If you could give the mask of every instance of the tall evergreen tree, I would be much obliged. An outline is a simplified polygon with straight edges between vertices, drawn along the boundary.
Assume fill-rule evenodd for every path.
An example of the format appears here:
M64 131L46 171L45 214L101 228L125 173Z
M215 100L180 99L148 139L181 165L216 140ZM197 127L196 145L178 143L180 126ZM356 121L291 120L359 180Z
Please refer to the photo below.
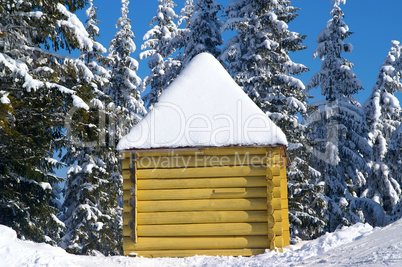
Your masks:
M322 208L325 204L325 199L319 186L314 184L321 174L313 168L309 167L309 151L310 141L306 131L306 127L300 123L299 115L306 118L307 112L307 100L308 96L302 82L293 76L308 70L304 65L295 63L289 57L290 52L295 52L305 48L302 44L305 36L288 30L288 24L297 17L298 8L292 6L290 1L268 1L242 0L231 2L224 10L226 17L224 29L229 30L236 30L237 34L227 42L222 52L220 59L227 63L227 69L236 81L254 101L285 133L290 144L288 149L290 158L289 175L289 203L291 236L293 241L315 237L323 233L326 219L322 212ZM307 228L306 224L312 226Z
M361 83L352 69L353 64L340 55L345 52L351 52L353 48L351 44L344 41L351 35L349 28L343 20L344 15L339 5L346 2L345 0L335 0L334 5L330 13L332 18L327 22L327 27L321 32L317 38L318 45L313 56L320 58L323 62L320 70L309 80L307 89L321 87L321 94L325 96L325 100L314 104L317 109L309 125L312 130L312 138L317 141L314 148L315 150L314 167L321 172L327 204L328 223L325 231L333 231L341 225L348 225L361 221L368 222L375 225L382 225L384 221L384 214L380 205L370 199L362 198L367 188L367 177L369 168L365 158L373 152L366 139L367 128L363 110L358 102L352 96L363 88Z
M217 47L224 44L221 34L221 29L224 23L217 17L218 13L222 8L220 4L212 0L198 0L195 5L194 9L188 21L188 25L187 27L188 31L185 37L185 41L184 54L182 58L182 63L185 67L193 57L202 52L208 52L216 57L220 55L221 50Z
M0 135L0 223L13 227L21 238L54 243L58 240L64 227L57 217L59 208L54 189L61 180L52 173L61 164L52 158L53 153L64 146L63 127L65 115L71 106L81 106L82 100L73 89L71 81L77 86L76 70L80 68L75 62L55 53L48 53L47 49L58 50L63 48L69 51L78 48L91 50L95 45L73 12L85 7L86 1L21 1L7 0L0 3L0 91L2 91L2 112Z
M178 16L174 10L175 3L171 0L158 0L159 4L155 15L150 22L150 26L154 25L153 28L146 33L143 38L145 41L141 47L141 49L146 51L140 53L139 58L141 60L148 59L148 66L152 72L148 76L144 78L143 85L143 89L150 85L150 91L144 98L148 108L152 109L154 103L157 102L162 91L171 83L181 70L182 65L181 61L173 57L174 52L184 46L184 41L183 37L186 31L178 29L176 22Z
M141 80L136 73L139 66L138 61L131 57L131 54L135 52L136 46L133 39L135 38L134 34L131 29L131 21L128 17L129 9L129 0L122 0L121 17L117 20L116 25L117 31L114 37L110 42L108 59L110 60L111 76L109 85L105 88L105 93L111 97L113 102L116 106L116 108L120 109L124 117L130 125L129 129L140 119L137 114L144 115L146 112L141 98L139 89L141 85ZM116 134L117 139L121 137L126 133L120 132L118 128Z
M146 113L139 91L141 80L137 75L138 63L131 55L136 49L134 41L134 34L131 29L131 21L128 17L129 9L129 0L122 0L121 16L116 23L117 32L109 45L109 53L107 57L110 70L110 77L109 82L103 89L106 105L100 107L102 124L107 130L106 136L101 132L105 139L100 144L102 153L96 150L95 157L86 159L88 166L97 166L92 172L87 172L88 178L93 188L95 197L99 195L100 199L96 199L92 196L87 195L87 200L91 202L89 207L94 216L90 224L95 226L101 224L103 230L99 233L103 240L98 240L98 247L94 248L105 254L118 254L122 252L122 213L123 199L121 167L119 153L114 149L117 142ZM84 168L77 168L77 173L85 172ZM99 222L94 223L98 218ZM91 187L86 190L91 191Z
M393 172L389 171L394 161L391 157L386 157L393 133L400 124L399 114L401 110L398 99L393 95L402 87L400 79L402 71L397 64L400 59L401 49L399 42L393 41L391 50L381 66L379 75L369 98L364 105L369 130L370 144L373 149L373 153L369 159L371 170L370 179L368 179L368 189L365 194L365 196L372 199L381 204L383 208L387 213L391 212L399 200L401 192L400 185L396 179Z
M74 165L67 171L67 179L64 192L65 198L63 206L65 212L63 219L66 226L65 234L60 245L68 251L77 254L96 254L100 252L106 255L115 255L121 253L121 240L115 238L117 233L121 231L119 224L121 213L116 210L117 202L116 198L110 198L109 193L115 191L115 185L109 179L109 170L106 155L111 152L106 148L105 131L106 118L104 102L109 99L100 91L108 82L109 74L103 66L106 62L102 54L107 51L103 46L99 45L91 51L83 50L78 58L88 69L93 75L87 78L88 86L84 89L86 100L90 103L86 110L76 110L77 114L71 120L69 135L69 143L66 154L62 159L69 165ZM86 28L91 39L95 42L95 38L100 35L96 20L97 8L93 6L93 1L89 0L90 7L85 11L88 17Z

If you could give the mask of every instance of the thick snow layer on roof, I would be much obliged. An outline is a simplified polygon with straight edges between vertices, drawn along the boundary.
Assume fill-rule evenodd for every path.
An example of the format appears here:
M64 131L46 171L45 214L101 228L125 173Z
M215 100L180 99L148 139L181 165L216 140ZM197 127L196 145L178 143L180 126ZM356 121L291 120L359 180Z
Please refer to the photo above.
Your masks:
M133 127L129 133L121 139L118 145L117 150L160 148L196 147L227 146L238 145L242 146L259 145L288 145L284 134L255 104L234 81L219 62L211 54L203 53L196 56L169 87L165 89L154 107L143 120Z

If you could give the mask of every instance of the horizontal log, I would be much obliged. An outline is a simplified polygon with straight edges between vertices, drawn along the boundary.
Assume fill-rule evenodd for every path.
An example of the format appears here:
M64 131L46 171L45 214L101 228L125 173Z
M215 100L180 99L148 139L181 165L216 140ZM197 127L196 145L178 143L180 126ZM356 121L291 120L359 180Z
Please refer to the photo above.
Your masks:
M168 211L191 211L218 210L216 211L223 210L267 210L267 198L254 198L252 199L219 199L197 200L172 200L150 201L139 201L137 204L138 212L145 212Z
M279 198L273 198L271 202L271 204L274 210L281 210L282 208L282 200Z
M171 168L192 168L197 167L201 168L206 167L237 166L252 165L265 165L267 161L266 155L253 155L248 153L246 154L237 154L233 156L223 155L224 156L212 155L208 156L202 155L191 155L159 156L155 156L143 157L137 158L135 162L138 169ZM123 162L123 170L124 166L128 166L129 162Z
M223 188L187 189L177 189L155 190L137 190L137 198L139 201L144 200L161 200L200 199L216 199L239 198L258 198L267 197L267 192L266 187L260 187L256 188ZM130 196L130 192L124 190L124 196L125 198Z
M283 226L282 222L276 222L273 226L272 228L275 234L275 236L282 236L283 234Z
M122 174L124 180L130 180L131 173L130 170L124 170L123 169Z
M196 152L198 156L199 155L224 155L245 154L247 153L252 154L258 154L265 155L269 150L272 155L275 153L280 154L280 148L250 147L234 147L230 148L209 148L199 149L195 148L183 149L156 150L150 151L152 150L144 151L136 151L135 156L136 159L141 157L158 156L172 156L191 155L195 155Z
M255 167L245 166L227 166L223 167L216 167L194 168L188 168L166 169L143 169L137 170L137 179L156 178L188 178L205 177L209 178L211 177L215 177L252 176L264 176L266 173L266 167L264 166Z
M139 257L155 258L160 257L189 257L197 255L210 256L243 256L243 257L256 255L265 253L265 249L226 249L204 250L190 250L186 249L184 250L154 250L138 251L130 250L124 251L124 255L127 256L131 253L135 254Z
M122 160L122 169L125 170L129 170L130 168L130 163L133 161L129 158L126 158Z
M265 175L267 180L271 180L272 182L273 177L271 169L268 167L267 166L267 170Z
M178 236L229 236L256 235L268 235L268 225L265 221L264 223L226 223L204 224L194 224L150 225L138 225L138 238L151 236L156 237L169 236L173 237ZM275 234L277 232L274 230Z
M280 176L273 176L272 181L275 187L279 187L280 189L281 185L281 180L282 180Z
M123 182L123 190L130 190L131 185L133 184L130 179L124 179Z
M267 236L237 236L235 237L139 237L137 243L135 244L128 238L123 238L123 247L124 251L133 250L133 251L148 250L159 250L157 249L165 250L169 249L174 250L186 249L190 250L205 249L233 249L256 248L269 248L269 241Z
M129 190L123 190L123 199L124 201L128 201L131 197L131 194Z
M272 181L273 180L268 180L266 181L267 183L267 192L270 192L272 195L273 190L275 187Z
M274 187L272 194L274 198L281 198L281 188L279 187Z
M273 166L269 166L269 168L272 172L272 175L275 176L280 176L281 172L280 174L280 169L279 165L271 165Z
M123 236L126 237L130 237L130 236L132 229L127 225L123 225Z
M274 218L276 222L280 222L283 221L283 214L282 210L274 210L273 215Z
M130 152L124 152L123 154L122 152L122 157L125 158L130 158L131 154Z
M273 225L275 221L273 216L267 216L267 211L199 211L195 212L165 212L143 213L138 213L137 215L138 225L147 225L151 224L155 225L166 224L181 224L204 223L219 223L262 222L267 222L272 225ZM124 213L124 222L128 222L131 217L129 213Z
M145 179L137 180L138 189L167 189L194 188L209 188L213 187L217 188L226 187L257 187L266 186L267 184L266 178L263 176L256 176L254 177L234 177L212 178L201 178L193 179L189 178L171 179ZM129 184L130 182L128 179L127 181Z

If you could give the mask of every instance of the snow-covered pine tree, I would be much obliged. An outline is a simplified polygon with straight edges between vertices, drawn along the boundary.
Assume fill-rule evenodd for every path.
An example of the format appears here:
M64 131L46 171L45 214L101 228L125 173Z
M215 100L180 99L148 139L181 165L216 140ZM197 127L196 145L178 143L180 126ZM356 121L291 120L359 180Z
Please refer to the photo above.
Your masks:
M81 106L82 100L68 86L69 82L64 77L71 80L75 79L75 70L79 68L74 62L54 52L63 48L69 51L78 48L91 50L94 46L83 25L73 13L85 6L85 1L21 1L7 0L0 3L0 89L2 97L2 106L8 106L2 113L0 136L0 223L13 227L21 238L50 242L56 244L64 227L57 217L59 207L54 189L61 180L52 174L61 163L52 158L53 153L64 146L63 129L65 115L72 105ZM49 53L49 48L54 51Z
M186 66L193 57L202 52L208 52L216 57L220 55L221 50L217 47L224 44L221 34L223 23L217 16L222 7L220 4L213 0L198 0L195 4L193 12L188 20L187 31L185 38L184 55L181 57L182 65Z
M342 52L352 52L353 46L345 41L351 34L349 28L343 20L344 15L339 5L347 0L335 0L334 5L330 13L332 18L327 22L326 27L317 37L318 45L313 56L323 60L321 70L314 75L307 84L308 89L321 87L321 93L326 100L313 104L317 109L309 124L313 140L316 140L313 162L315 168L321 172L327 204L326 210L329 220L325 230L333 231L342 225L348 225L361 221L368 222L374 225L382 225L384 221L384 212L379 204L367 198L362 198L368 185L367 178L370 170L365 158L373 152L367 141L367 128L363 108L352 96L363 88L360 81L352 70L353 64L341 56Z
M400 185L394 175L395 172L390 171L396 161L391 157L386 157L393 133L400 124L399 114L401 110L398 99L393 95L402 87L400 79L402 71L397 64L400 60L401 48L398 41L392 41L392 47L386 58L380 68L380 72L371 94L369 98L364 105L369 130L370 144L373 149L373 153L369 159L369 163L371 168L371 173L368 182L368 188L364 195L368 198L370 198L379 203L388 214L392 211L399 200L401 193Z
M289 168L289 208L292 240L297 242L297 238L308 239L322 234L325 223L325 217L322 213L322 209L325 205L321 187L314 182L320 177L319 172L309 166L309 154L308 149L310 141L305 131L306 127L300 123L299 113L304 118L307 114L307 96L303 82L292 76L308 70L304 65L295 63L289 57L290 52L294 52L305 48L302 44L305 36L288 30L288 23L297 17L298 8L292 6L290 0L272 1L241 0L232 2L223 10L226 15L225 30L236 30L237 34L228 41L223 50L220 60L227 63L227 69L234 79L248 94L286 134L290 145L288 150L291 161Z
M120 154L116 151L115 147L119 139L136 123L137 123L146 112L140 94L139 88L141 84L141 80L136 73L138 69L138 62L130 55L137 50L133 39L135 36L131 29L131 21L128 17L129 9L129 0L122 0L121 16L116 23L117 32L109 45L109 52L107 59L109 63L110 73L109 84L102 90L109 99L109 101L101 112L105 112L105 127L107 127L107 137L104 144L104 148L102 157L97 157L106 164L103 168L107 171L107 182L102 185L104 198L101 210L105 216L110 216L107 221L115 224L109 224L110 228L104 228L109 231L102 237L108 238L110 254L116 254L122 251L122 214L123 198Z
M171 0L158 0L159 4L156 11L156 15L150 20L150 27L153 25L152 29L147 32L143 38L144 42L141 47L141 49L146 51L140 52L139 59L140 60L148 59L148 66L151 71L149 75L143 79L143 89L150 85L150 91L144 98L148 109L152 109L154 103L157 102L162 91L174 80L181 70L182 64L180 60L173 57L174 52L184 46L184 39L183 37L187 31L178 29L176 22L179 16L175 13L174 8L177 5Z
M109 47L109 53L108 57L110 64L111 74L110 83L105 89L105 93L110 96L116 108L116 112L121 113L121 119L124 121L119 121L120 125L117 126L115 138L120 139L134 124L140 120L140 116L146 115L146 112L140 94L141 79L138 77L137 72L139 66L138 61L131 57L131 54L135 52L136 46L133 39L135 38L134 34L131 29L131 21L128 17L129 9L129 0L122 0L121 17L117 20L116 25L117 31L114 37L110 42Z
M69 137L69 143L66 155L62 158L69 166L73 165L68 171L64 192L65 198L63 205L65 212L63 218L66 228L65 234L60 245L70 253L95 255L100 252L106 255L112 255L121 254L122 248L121 241L116 236L121 230L119 223L121 214L116 209L118 199L109 197L110 192L115 192L115 186L111 180L110 182L106 156L111 152L106 147L104 142L106 121L104 102L109 99L100 90L108 81L109 75L106 69L102 66L106 61L102 54L107 52L103 46L99 45L92 51L82 50L78 59L94 74L86 79L87 86L79 88L90 104L87 111L82 110L76 111L78 116L73 116L70 126ZM89 0L90 7L85 11L88 17L86 28L90 37L94 42L99 33L96 16L97 8L93 6L93 1Z

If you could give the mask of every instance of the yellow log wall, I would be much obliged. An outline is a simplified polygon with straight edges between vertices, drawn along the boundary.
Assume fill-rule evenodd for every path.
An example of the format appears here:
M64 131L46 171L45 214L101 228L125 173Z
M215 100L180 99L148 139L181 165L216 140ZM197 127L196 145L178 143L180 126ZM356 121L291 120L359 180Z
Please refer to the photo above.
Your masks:
M287 200L286 161L284 148L255 148L235 147L233 148L211 148L187 150L155 151L139 151L123 154L124 225L123 230L124 241L123 246L125 256L134 253L139 256L152 257L181 257L197 255L218 255L249 256L263 253L267 249L280 249L289 244L289 234Z

